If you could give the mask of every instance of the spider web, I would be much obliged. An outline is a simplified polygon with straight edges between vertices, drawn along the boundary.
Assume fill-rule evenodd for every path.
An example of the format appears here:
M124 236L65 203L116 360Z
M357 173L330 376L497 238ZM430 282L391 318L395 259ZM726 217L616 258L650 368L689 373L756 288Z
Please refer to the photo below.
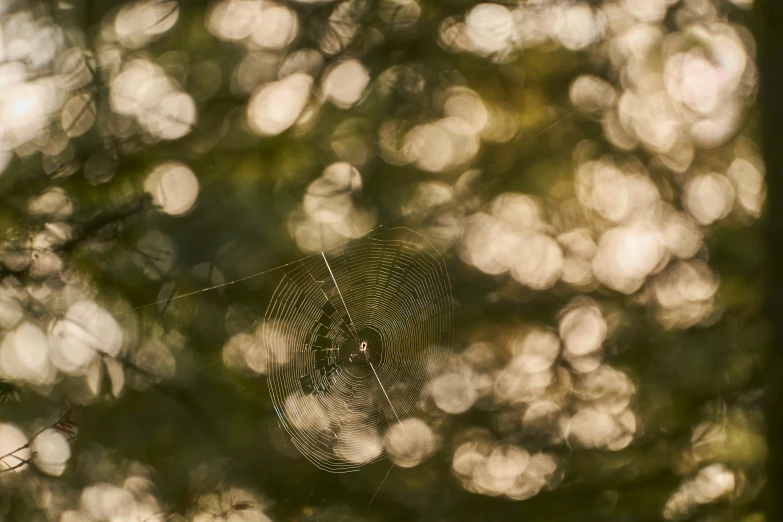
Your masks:
M280 422L299 451L317 467L330 472L350 472L384 457L378 437L397 421L405 429L400 419L412 410L430 382L445 366L451 350L453 323L451 286L442 256L425 237L406 227L388 228L391 223L415 213L408 211L373 229L369 234L315 255L290 262L220 284L155 301L112 314L116 317L154 306L165 307L172 302L281 271L284 275L267 306L265 329L270 393ZM574 115L572 110L533 135L525 138L475 173L480 174ZM461 199L427 210L418 217L422 220L461 204ZM366 351L360 350L362 341L369 343ZM378 448L368 448L368 441L374 441Z
M439 252L421 235L405 227L397 227L368 235L287 266L267 308L264 331L269 360L268 376L270 394L281 424L303 456L322 470L337 473L354 471L384 457L379 436L398 423L415 408L430 381L446 365L452 340L453 318L451 286L445 264Z

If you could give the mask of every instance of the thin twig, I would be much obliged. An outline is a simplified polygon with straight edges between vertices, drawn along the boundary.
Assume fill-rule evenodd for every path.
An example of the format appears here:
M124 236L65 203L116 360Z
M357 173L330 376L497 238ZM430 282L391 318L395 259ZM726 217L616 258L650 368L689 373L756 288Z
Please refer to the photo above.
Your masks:
M28 459L22 459L14 453L30 448L35 439L45 431L51 429L57 429L55 428L66 420L71 412L71 408L68 408L55 422L40 429L29 439L27 443L1 456L0 457L0 461L4 461L6 458L13 457L22 461L18 464L4 469L0 469L0 473L12 471L30 462L35 458L36 454L34 451Z

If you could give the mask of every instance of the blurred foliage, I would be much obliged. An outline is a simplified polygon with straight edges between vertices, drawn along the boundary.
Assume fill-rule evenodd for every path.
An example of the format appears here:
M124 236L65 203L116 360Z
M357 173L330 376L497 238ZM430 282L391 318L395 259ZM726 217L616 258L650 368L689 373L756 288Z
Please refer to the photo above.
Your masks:
M780 484L767 481L767 419L762 408L771 332L764 313L766 244L759 222L766 194L758 131L756 41L747 27L751 2L718 0L526 1L498 4L469 1L357 0L272 2L267 0L18 1L0 4L0 227L4 232L0 254L0 520L63 521L416 520L575 520L766 520L761 501ZM424 235L440 250L449 271L456 315L452 364L433 380L407 421L415 440L395 439L395 420L369 440L391 456L352 474L328 474L304 459L280 425L267 388L268 358L262 320L283 272L275 268L359 237L384 224L404 225Z

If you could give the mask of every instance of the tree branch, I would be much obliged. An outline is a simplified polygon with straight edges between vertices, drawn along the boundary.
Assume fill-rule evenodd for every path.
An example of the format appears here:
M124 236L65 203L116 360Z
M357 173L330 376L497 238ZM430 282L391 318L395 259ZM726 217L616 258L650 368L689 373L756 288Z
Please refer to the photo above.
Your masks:
M71 439L74 435L73 428L75 424L71 417L72 409L70 406L55 422L40 429L29 439L27 443L1 456L0 461L7 466L9 465L5 462L5 458L13 457L21 461L19 463L4 469L0 469L0 473L4 473L10 471L14 471L20 467L31 462L37 456L34 451L28 459L23 459L15 454L20 451L30 448L37 437L47 430L52 429L68 434Z

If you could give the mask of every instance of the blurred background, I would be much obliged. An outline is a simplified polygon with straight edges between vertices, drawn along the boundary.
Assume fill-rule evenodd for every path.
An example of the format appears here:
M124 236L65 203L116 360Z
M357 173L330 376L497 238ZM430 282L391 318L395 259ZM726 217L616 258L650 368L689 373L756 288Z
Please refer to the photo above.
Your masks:
M0 1L0 485L0 520L76 522L446 520L691 520L761 522L779 519L774 503L781 486L780 355L775 354L774 278L769 271L783 243L767 212L765 157L780 160L779 90L762 85L783 73L783 36L774 30L775 1L753 0L522 0L492 4L465 0L237 0L35 1ZM434 376L403 424L371 432L355 463L388 457L348 474L328 474L307 462L280 427L267 387L268 359L263 317L281 272L220 286L363 236L385 223L408 227L425 236L442 253L451 278L455 321L453 356L444 372Z

